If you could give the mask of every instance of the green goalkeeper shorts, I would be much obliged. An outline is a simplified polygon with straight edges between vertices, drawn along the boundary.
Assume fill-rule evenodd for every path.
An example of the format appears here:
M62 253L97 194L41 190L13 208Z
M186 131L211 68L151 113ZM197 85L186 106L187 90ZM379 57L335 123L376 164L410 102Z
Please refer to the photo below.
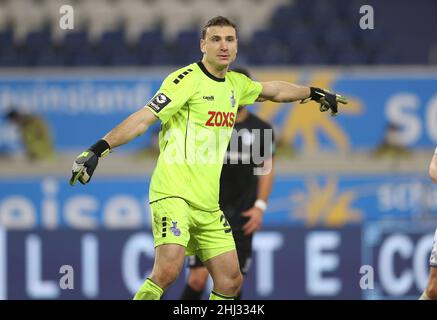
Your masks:
M194 207L181 198L172 197L159 200L151 203L152 225L155 247L165 244L179 244L186 247L186 256L196 255L204 262L223 253L230 251L235 250L235 244L231 228L225 217L223 212L220 210L213 212L204 211Z

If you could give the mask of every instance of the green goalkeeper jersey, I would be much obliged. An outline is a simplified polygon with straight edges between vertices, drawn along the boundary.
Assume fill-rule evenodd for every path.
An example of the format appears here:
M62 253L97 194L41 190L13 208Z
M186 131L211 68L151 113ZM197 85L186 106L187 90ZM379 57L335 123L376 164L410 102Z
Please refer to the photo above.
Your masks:
M209 73L200 61L187 66L174 72L167 77L156 94L146 106L163 122L159 136L160 154L151 181L149 198L151 202L170 197L177 197L182 198L195 207L208 211L215 211L219 209L219 184L224 155L227 148L236 116L238 106L253 104L261 92L262 88L261 83L253 81L241 73L229 71L224 78L218 78Z

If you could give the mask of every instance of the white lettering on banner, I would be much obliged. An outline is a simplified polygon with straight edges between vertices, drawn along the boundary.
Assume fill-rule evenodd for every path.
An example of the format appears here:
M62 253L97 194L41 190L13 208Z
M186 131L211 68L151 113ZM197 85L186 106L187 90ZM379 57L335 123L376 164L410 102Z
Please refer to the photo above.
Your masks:
M25 280L26 294L30 297L36 299L52 299L60 297L60 289L75 289L74 282L74 269L69 265L61 265L59 272L64 275L57 281L51 280L43 280L43 258L44 256L41 238L37 235L31 234L25 238L25 259L24 263L25 271ZM87 298L96 298L99 294L99 267L98 263L99 249L99 245L97 237L92 234L85 234L81 239L81 269L82 289L83 295ZM2 258L2 237L0 229L0 258ZM1 264L0 266L0 281L2 275ZM3 297L6 297L6 283L5 290ZM6 254L4 254L5 258L0 261L6 261ZM3 281L0 285L0 289L2 289ZM5 275L7 270L4 270Z
M401 144L406 146L415 143L420 137L422 133L422 126L416 114L411 113L419 109L419 100L416 95L407 93L399 93L391 97L387 103L386 108L386 114L388 122L399 126L402 128L398 135L397 139Z
M112 197L109 197L106 202L100 203L98 197L89 195L79 195L71 196L60 203L59 198L59 184L55 178L46 178L41 183L41 192L43 196L36 199L41 203L35 203L33 199L18 195L7 195L8 188L6 183L2 186L6 191L6 196L0 197L0 224L7 229L13 229L30 230L37 227L42 227L48 229L56 229L62 226L66 226L70 228L86 230L95 229L99 227L103 227L111 229L125 229L149 226L151 225L151 220L149 212L148 200L144 198L139 199L132 196L121 194L116 194Z
M88 114L110 114L116 112L126 112L138 110L152 95L150 84L133 79L131 86L110 83L106 80L97 78L90 81L79 80L71 80L63 79L53 85L48 78L41 85L36 82L30 81L27 86L20 86L10 83L2 83L2 90L0 90L0 111L5 112L10 105L15 105L22 106L22 111L45 113L47 112L71 115L80 114L84 112ZM100 82L95 84L93 81Z
M434 235L432 233L423 235L415 244L413 239L407 234L397 233L387 237L381 245L379 250L378 261L379 280L383 289L391 296L402 296L407 294L414 286L417 292L422 292L426 286L428 277L428 261L433 242ZM394 270L394 258L399 255L405 260L410 260L411 267L406 267L402 270Z
M433 142L437 142L437 95L434 95L429 103L427 110L425 119L426 123L427 130L430 138Z
M136 227L141 226L142 220L141 213L142 215L142 209L139 205L138 201L134 198L130 196L120 195L110 198L104 208L105 215L103 216L103 221L106 226L111 229L113 228L120 229L124 228L127 229Z
M0 225L0 300L6 300L7 298L7 247L6 236L6 232Z
M397 253L400 256L405 259L412 256L413 250L413 245L411 240L407 235L401 234L393 234L388 237L381 246L378 261L378 268L380 276L380 280L383 287L388 294L396 296L400 296L406 294L408 290L412 287L413 277L411 270L405 270L397 276L394 269L394 258Z
M398 125L401 129L397 137L401 144L406 146L413 145L418 142L424 132L432 142L437 143L437 95L432 96L428 103L424 107L423 124L420 117L417 113L421 108L420 100L418 95L410 93L399 93L390 97L386 105L386 112L387 122Z
M99 284L98 280L99 270L98 271L99 266L98 259L99 245L98 240L96 236L92 234L86 234L81 240L81 254L82 274L82 287L84 295L88 298L96 298L99 292Z
M385 183L380 185L377 190L378 209L383 212L388 212L393 210L397 210L405 212L410 211L417 211L425 208L437 208L433 203L433 197L437 196L436 190L430 189L428 185L425 185L421 182L411 182L405 183L400 182L396 183Z
M339 255L333 252L327 253L322 252L325 250L336 250L341 242L340 233L333 231L314 231L316 232L310 232L306 237L305 248L306 284L306 289L309 295L318 296L322 295L329 296L334 296L340 292L342 285L340 278L330 277L324 277L322 273L335 271L339 265Z
M151 272L151 268L146 270L145 272L140 272L139 265L142 252L143 253L152 260L154 257L154 243L152 235L147 233L137 233L129 238L124 247L121 258L122 274L123 281L131 294L135 294L137 290L141 287L146 278Z
M56 200L56 196L58 192L58 185L55 179L49 178L51 179L44 179L42 183L42 190L45 197L43 198L42 203L42 223L46 228L51 229L55 229L58 225L58 216L59 212L58 211L59 205Z
M98 227L98 219L95 215L98 208L97 200L93 197L84 195L82 196L76 196L72 197L66 201L65 208L65 218L68 224L74 228L83 229L94 229Z
M432 245L435 237L431 234L427 234L420 238L416 245L414 252L413 261L413 271L414 277L417 287L420 291L424 290L426 286L428 281L429 261L430 252L432 248Z
M30 229L34 227L36 223L36 212L34 207L31 201L24 197L20 196L10 196L2 201L0 204L0 225L4 226L7 230L9 228L18 229Z
M255 234L253 241L253 248L256 253L256 289L258 294L262 296L268 296L273 292L274 284L274 261L273 252L279 249L283 244L283 235L279 232L259 232Z
M26 277L25 275L26 283L26 291L28 296L35 299L53 299L58 297L60 293L56 282L51 280L42 280L42 245L39 237L31 234L32 235L27 236L25 243L25 261Z

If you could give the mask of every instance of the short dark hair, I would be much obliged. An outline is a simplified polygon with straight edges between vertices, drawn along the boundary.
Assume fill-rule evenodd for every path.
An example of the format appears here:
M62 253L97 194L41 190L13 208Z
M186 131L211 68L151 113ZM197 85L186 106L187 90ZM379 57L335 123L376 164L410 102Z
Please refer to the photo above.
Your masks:
M211 27L212 26L230 26L234 28L237 33L237 28L235 24L227 18L222 16L216 16L208 21L203 27L201 33L202 39L205 39L206 32L207 28Z

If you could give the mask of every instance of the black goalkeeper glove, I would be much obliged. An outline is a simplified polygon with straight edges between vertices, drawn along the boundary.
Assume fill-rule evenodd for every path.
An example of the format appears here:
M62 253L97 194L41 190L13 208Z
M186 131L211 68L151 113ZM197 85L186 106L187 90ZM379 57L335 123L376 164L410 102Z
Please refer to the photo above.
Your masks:
M85 184L89 182L97 166L99 158L109 153L111 149L108 143L104 140L100 140L92 146L86 151L82 152L75 160L72 167L72 176L70 179L70 185L73 186L78 179L80 183Z
M310 100L314 100L320 104L320 112L324 112L331 109L331 116L335 116L338 111L338 103L346 104L348 103L346 98L338 94L334 94L326 90L314 87L310 87L310 97L307 99L301 101L301 103L305 103Z

